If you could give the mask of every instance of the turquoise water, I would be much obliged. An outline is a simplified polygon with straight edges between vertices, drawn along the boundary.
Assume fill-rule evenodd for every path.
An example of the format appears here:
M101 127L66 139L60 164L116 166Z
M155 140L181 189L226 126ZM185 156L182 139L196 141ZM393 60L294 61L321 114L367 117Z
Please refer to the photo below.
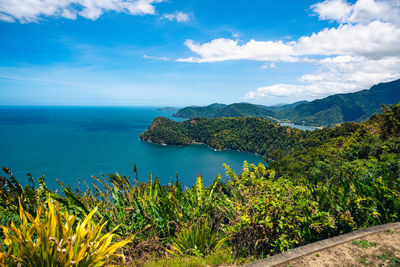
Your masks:
M203 145L192 145L184 147L171 147L147 143L139 140L140 133L145 131L154 118L158 116L172 117L172 111L159 111L155 108L91 107L0 107L0 138L1 142L0 157L0 165L9 167L21 183L27 183L26 174L31 173L35 179L45 174L45 179L48 186L53 189L58 187L56 179L76 187L79 177L90 184L93 175L116 173L132 176L133 163L137 164L139 175L139 180L146 181L151 171L154 176L159 176L161 183L166 184L178 173L180 181L187 186L193 185L198 174L202 174L206 184L210 184L219 172L225 178L225 171L222 164L227 162L235 171L240 172L244 160L255 164L265 161L261 157L248 153L229 151L215 151Z

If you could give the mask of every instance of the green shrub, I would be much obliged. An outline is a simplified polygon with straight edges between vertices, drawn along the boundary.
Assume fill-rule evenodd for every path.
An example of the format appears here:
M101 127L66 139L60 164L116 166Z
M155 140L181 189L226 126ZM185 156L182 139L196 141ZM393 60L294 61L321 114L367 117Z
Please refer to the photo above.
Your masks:
M42 216L44 206L40 207L35 218L24 210L20 203L20 216L21 224L19 229L12 221L9 227L1 226L5 236L4 243L8 248L8 252L0 252L0 265L11 266L29 266L34 267L49 266L101 266L119 263L124 260L123 255L116 254L116 250L130 242L133 238L133 236L125 240L112 244L112 239L117 236L112 231L106 234L101 233L106 223L99 225L93 224L91 220L97 209L95 208L82 222L78 222L75 229L76 216L70 216L66 210L62 216L59 205L54 206L50 197L47 202L48 208Z
M206 221L198 221L194 226L181 229L176 238L173 239L172 243L173 251L169 251L174 254L185 255L193 255L203 257L214 252L224 243L225 239L218 236L218 234L213 228L211 224Z
M280 178L276 180L274 171L266 168L263 164L249 166L245 161L242 174L238 176L227 167L227 173L231 180L229 185L233 195L232 199L235 204L236 216L235 220L231 221L228 231L230 237L230 241L234 254L239 257L252 255L265 256L269 254L275 254L302 244L306 242L306 237L327 227L332 227L332 223L329 219L327 214L319 212L317 204L312 198L309 189L303 185L296 185L291 180Z

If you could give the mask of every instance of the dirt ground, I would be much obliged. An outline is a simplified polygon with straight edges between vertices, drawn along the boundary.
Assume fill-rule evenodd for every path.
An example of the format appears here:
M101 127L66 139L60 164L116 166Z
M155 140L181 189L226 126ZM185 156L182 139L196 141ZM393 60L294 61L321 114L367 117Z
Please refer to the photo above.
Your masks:
M319 251L288 262L278 266L281 267L288 267L309 266L313 267L332 266L400 266L400 228L392 229L366 236L334 247Z

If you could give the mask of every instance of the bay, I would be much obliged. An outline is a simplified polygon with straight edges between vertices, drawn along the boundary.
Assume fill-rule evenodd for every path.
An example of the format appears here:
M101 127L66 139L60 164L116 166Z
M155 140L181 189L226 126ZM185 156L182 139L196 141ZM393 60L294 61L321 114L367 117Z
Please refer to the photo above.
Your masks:
M318 129L318 127L312 126L297 125L288 123L280 123L281 126L286 126L302 130L303 130L307 131L305 130L312 131Z
M0 165L10 168L18 180L23 184L27 183L27 173L31 173L35 179L44 174L46 183L51 189L58 188L57 179L72 187L77 186L79 179L87 183L92 183L91 175L98 176L102 173L106 174L117 173L133 177L133 162L138 168L140 181L146 181L151 171L154 177L158 176L162 184L167 184L178 173L180 181L185 185L190 186L195 183L197 175L201 173L206 184L210 184L219 173L225 178L225 171L222 164L227 163L235 172L240 172L244 161L255 164L265 162L263 158L249 153L230 151L215 151L203 145L192 145L184 147L165 146L144 142L139 139L140 133L144 132L155 117L162 116L177 120L181 119L172 117L173 111L167 111L157 110L157 107L0 107L0 138L1 142L0 157Z

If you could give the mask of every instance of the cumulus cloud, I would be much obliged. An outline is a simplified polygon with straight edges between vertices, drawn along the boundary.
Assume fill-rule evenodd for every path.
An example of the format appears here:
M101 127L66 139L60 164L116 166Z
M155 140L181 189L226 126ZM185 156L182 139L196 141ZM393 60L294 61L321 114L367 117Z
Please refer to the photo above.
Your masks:
M164 14L163 17L171 21L184 22L186 22L190 20L190 19L189 15L181 12L177 12L173 14Z
M329 20L336 21L340 23L368 23L374 20L381 20L381 21L394 23L398 25L400 24L400 5L398 0L359 0L355 3L351 4L344 0L327 0L311 6L312 10L319 15L320 20Z
M341 25L336 28L325 29L310 36L301 37L294 46L295 55L322 55L326 56L335 55L355 55L364 56L368 58L379 58L394 55L400 55L400 28L392 24L379 21L373 21L367 25L359 24L353 25L349 24Z
M259 41L253 40L241 45L238 40L226 39L222 38L213 40L207 43L200 44L190 40L185 40L185 45L193 52L199 55L198 57L178 58L178 62L197 62L197 63L222 61L229 60L238 60L279 61L292 62L301 61L308 56L323 55L323 56L340 55L357 55L364 56L368 58L379 58L385 56L390 56L395 54L400 55L400 28L390 23L378 21L373 21L368 24L347 24L341 25L335 28L327 28L317 33L307 36L303 36L297 41L286 42L280 41Z
M241 45L238 40L225 39L223 38L213 40L207 43L200 44L190 40L185 40L185 45L193 52L199 55L199 57L180 58L178 61L183 62L212 62L230 60L243 60L241 59L264 61L280 61L293 62L300 61L308 56L323 55L321 56L344 55L357 55L364 56L368 58L377 58L394 55L400 55L400 28L389 22L383 22L378 20L374 20L367 24L343 24L335 28L326 28L319 32L308 36L304 36L295 41L288 42L278 41L259 41L253 40Z
M195 62L199 63L208 62L214 62L230 60L240 60L244 59L262 61L281 61L294 62L298 60L290 54L293 54L293 46L286 44L281 41L276 42L272 41L258 41L252 40L242 45L240 45L238 40L235 40L220 38L210 41L212 42L201 44L197 43L192 40L186 40L185 45L192 51L201 57L197 57L181 58L176 61L181 62Z
M261 87L247 93L245 99L249 100L267 97L296 97L300 98L305 97L323 97L327 95L348 92L353 92L368 88L372 85L382 82L392 81L400 78L400 57L387 57L380 59L367 59L363 57L340 56L323 59L317 62L317 72L303 75L298 78L298 84L279 84Z
M307 63L315 65L317 71L298 77L296 84L277 84L261 87L246 94L246 99L260 98L270 96L280 97L295 96L301 97L308 96L318 97L336 93L351 92L367 88L374 84L400 78L400 1L394 0L359 0L354 3L343 0L326 0L311 6L311 10L322 20L336 21L340 25L324 29L308 36L304 36L295 41L261 41L251 40L246 43L240 43L236 40L226 39L217 39L201 44L188 39L185 44L196 56L178 59L179 62L194 62L199 63L232 60L252 60L269 62L264 64L261 68L269 68L275 62L295 62Z
M340 22L344 22L348 19L351 14L352 10L351 4L347 3L347 1L341 0L333 0L329 1L326 1L318 3L310 7L312 8L314 12L318 14L320 19L323 20L335 20Z
M259 98L271 96L278 97L284 97L293 96L293 92L295 91L299 93L301 93L305 91L310 91L310 90L309 86L305 86L286 84L274 84L276 85L267 86L258 88L256 91L251 91L246 94L245 99Z
M129 1L121 0L17 0L0 0L0 20L11 22L18 20L23 23L36 22L42 17L61 17L69 19L76 19L78 15L88 19L94 20L98 19L102 14L108 11L122 12L133 15L155 14L155 3L161 2L164 0L133 0Z

